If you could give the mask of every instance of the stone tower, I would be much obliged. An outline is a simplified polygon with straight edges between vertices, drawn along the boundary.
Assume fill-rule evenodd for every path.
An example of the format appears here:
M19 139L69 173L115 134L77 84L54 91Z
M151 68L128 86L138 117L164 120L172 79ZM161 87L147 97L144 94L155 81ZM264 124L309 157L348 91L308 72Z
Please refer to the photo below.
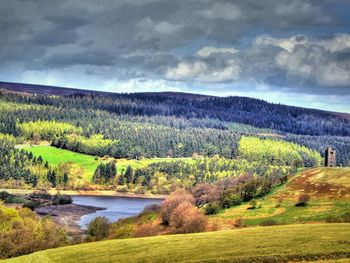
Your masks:
M328 167L336 167L336 150L330 147L327 147L326 151L325 152L325 166Z

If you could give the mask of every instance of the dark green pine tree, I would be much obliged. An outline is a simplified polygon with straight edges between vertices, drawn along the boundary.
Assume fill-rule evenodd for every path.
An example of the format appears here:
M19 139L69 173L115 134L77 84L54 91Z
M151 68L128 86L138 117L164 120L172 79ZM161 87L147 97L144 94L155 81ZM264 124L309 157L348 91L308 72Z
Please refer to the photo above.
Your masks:
M123 171L122 171L118 179L118 185L125 185L126 183L126 179L124 175Z
M132 183L134 178L134 172L131 166L129 165L127 168L125 173L126 183Z
M38 182L38 176L34 175L32 178L32 186L35 187L37 186Z
M96 169L93 176L93 181L96 183L100 183L101 181L101 177L102 173L101 168L102 170L101 162Z
M114 178L117 172L117 168L115 162L114 162L110 164L110 175L111 173L110 178L112 179Z
M47 174L47 178L50 183L51 183L52 187L56 187L57 183L57 180L55 171L53 171L49 170Z
M41 155L40 154L37 160L37 161L39 164L43 163L43 160Z
M66 173L64 173L63 178L63 182L65 186L67 185L69 178L68 174Z

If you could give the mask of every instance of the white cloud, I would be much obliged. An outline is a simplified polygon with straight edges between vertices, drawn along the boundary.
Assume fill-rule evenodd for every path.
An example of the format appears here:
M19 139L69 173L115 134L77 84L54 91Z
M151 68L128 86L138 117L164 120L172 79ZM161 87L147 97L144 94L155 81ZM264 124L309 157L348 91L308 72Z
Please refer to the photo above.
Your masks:
M170 82L165 80L161 80L143 79L135 78L123 81L116 79L112 79L101 83L101 89L107 91L122 93L139 92L146 92L177 91L181 91L183 87L180 83L174 82Z
M205 9L201 11L202 16L213 19L234 20L235 20L239 19L242 15L242 14L239 8L235 5L231 3L215 3L211 8Z
M166 74L167 78L175 80L191 81L204 82L208 82L213 83L217 82L234 81L238 79L240 75L241 69L237 62L233 59L228 59L223 67L216 67L207 62L199 60L191 61L187 61L181 62L174 68L169 68Z
M309 77L313 70L312 65L308 64L308 51L304 48L299 48L299 49L292 53L291 53L287 51L282 51L278 53L275 59L276 62L278 66L286 70L290 73L295 75L299 75L305 77Z
M341 86L345 86L350 85L350 66L349 64L345 67L334 62L330 62L319 66L321 67L319 68L320 72L318 75L320 79L318 82L324 84L328 86L334 86L338 85Z
M337 34L332 38L330 38L325 40L321 40L319 43L331 52L334 52L343 50L347 48L350 48L350 35L348 34Z
M302 35L298 35L292 36L288 38L277 38L266 35L259 36L254 39L253 44L255 45L271 45L279 47L284 49L290 52L292 52L297 45L308 46L316 45L325 48L327 51L332 52L340 51L345 49L350 48L350 35L342 33L343 34L335 34L332 38L322 39L315 39Z
M151 39L160 35L168 35L176 33L180 28L181 30L181 25L173 24L166 21L162 21L158 22L159 21L154 21L148 17L146 17L137 23L137 27L139 28L138 35L143 40L147 40Z
M220 48L209 46L202 48L196 52L196 55L202 57L207 57L214 53L229 53L234 54L238 52L238 50L234 48Z
M299 35L290 37L291 38L275 38L270 36L262 35L264 36L259 36L254 40L254 44L257 45L270 45L277 46L291 52L293 51L296 45L303 45L307 43L308 42L308 38Z
M312 81L320 85L329 86L345 86L350 85L350 63L349 59L342 59L342 56L335 52L341 52L350 48L350 34L335 34L332 38L324 39L317 39L299 35L288 38L276 38L268 36L260 36L256 38L254 42L255 48L266 45L272 45L281 48L282 50L275 54L275 58L274 60L278 68L284 70L288 75L298 77L300 81Z

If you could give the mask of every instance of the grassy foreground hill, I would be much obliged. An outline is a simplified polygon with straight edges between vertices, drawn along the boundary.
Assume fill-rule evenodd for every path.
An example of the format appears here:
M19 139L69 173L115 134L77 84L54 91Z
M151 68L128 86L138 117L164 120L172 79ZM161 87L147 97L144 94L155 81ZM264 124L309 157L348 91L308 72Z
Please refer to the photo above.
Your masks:
M18 263L39 262L135 262L253 262L285 262L290 261L299 262L303 260L316 260L345 259L350 257L350 224L337 224L297 225L250 228L234 230L202 233L198 234L174 235L105 241L52 249L5 261Z
M263 199L258 199L259 207L255 209L248 209L249 204L245 203L239 206L224 210L217 215L211 216L210 220L219 224L222 229L234 227L232 223L240 217L250 227L195 234L177 235L167 235L151 237L119 239L89 243L46 250L29 255L11 259L5 262L125 262L303 262L307 261L326 262L349 262L350 254L350 224L347 217L341 217L347 215L350 209L350 168L315 168L306 170L292 178L288 183L276 189ZM310 195L311 199L306 207L296 207L295 202L301 194ZM280 225L261 226L267 219ZM341 223L324 223L326 222L343 222Z

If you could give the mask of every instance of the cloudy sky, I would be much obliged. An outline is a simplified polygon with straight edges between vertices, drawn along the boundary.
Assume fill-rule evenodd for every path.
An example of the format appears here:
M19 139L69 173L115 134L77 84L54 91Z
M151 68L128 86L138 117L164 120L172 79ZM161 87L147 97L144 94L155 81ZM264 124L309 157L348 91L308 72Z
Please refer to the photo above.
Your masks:
M33 83L118 92L161 91L180 91L224 96L233 95L255 97L273 102L338 111L350 112L350 0L239 0L225 1L203 0L49 0L0 0L0 80L5 81Z

